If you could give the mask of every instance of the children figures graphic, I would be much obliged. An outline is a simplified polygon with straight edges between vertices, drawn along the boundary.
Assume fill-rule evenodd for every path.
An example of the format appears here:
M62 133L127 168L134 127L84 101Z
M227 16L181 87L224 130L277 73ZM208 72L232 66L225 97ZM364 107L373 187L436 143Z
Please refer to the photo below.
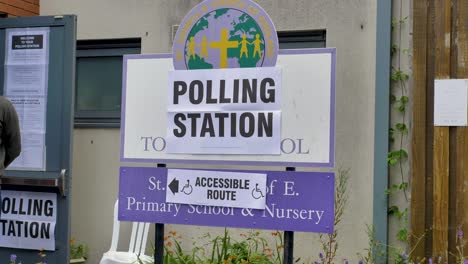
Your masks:
M190 39L188 43L188 48L187 55L189 58L189 60L191 60L193 56L193 59L196 59L196 55L195 48L197 45L194 39L194 37L190 37Z
M242 58L245 53L246 58L248 58L248 53L247 44L251 45L252 44L245 39L247 38L246 34L243 34L242 36L241 47L240 54L240 58Z
M208 42L206 36L202 36L201 42L199 43L196 42L194 36L190 37L187 43L187 56L189 61L197 59L197 55L201 59L208 61L208 47L220 50L220 61L227 62L227 58L228 54L227 49L240 48L239 58L249 58L249 46L253 46L253 53L252 58L262 58L262 47L263 41L260 37L260 34L256 34L253 41L249 42L246 33L242 34L240 41L232 40L228 40L228 32L225 28L221 32L221 40L218 42ZM200 47L198 54L195 48Z
M261 51L261 43L262 41L260 39L260 35L258 34L256 34L256 38L253 42L254 48L254 54L253 56L254 58L257 53L260 58L262 56Z

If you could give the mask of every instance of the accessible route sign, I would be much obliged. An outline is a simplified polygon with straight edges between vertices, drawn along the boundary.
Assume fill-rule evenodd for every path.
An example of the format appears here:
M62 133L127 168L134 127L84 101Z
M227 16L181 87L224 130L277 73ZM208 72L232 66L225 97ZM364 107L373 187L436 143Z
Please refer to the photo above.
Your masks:
M119 220L124 221L148 222L193 225L248 228L280 230L329 233L333 232L334 208L334 173L326 172L260 171L212 171L200 170L201 173L208 172L222 174L227 172L248 174L253 173L261 173L267 176L265 195L266 199L265 209L239 208L227 206L219 206L191 204L179 204L166 201L166 196L171 194L167 176L169 168L149 168L121 167L120 171L119 196ZM248 188L254 190L255 186ZM180 184L179 189L184 188Z
M266 173L246 173L219 171L188 170L178 169L169 169L167 179L169 191L166 192L166 202L175 203L205 205L222 206L244 208L265 209L266 191Z

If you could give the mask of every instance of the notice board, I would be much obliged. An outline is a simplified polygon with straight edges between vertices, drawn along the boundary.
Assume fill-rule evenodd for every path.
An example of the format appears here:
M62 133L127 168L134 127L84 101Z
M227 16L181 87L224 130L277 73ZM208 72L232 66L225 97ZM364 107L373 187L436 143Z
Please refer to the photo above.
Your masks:
M52 17L28 17L0 19L0 95L7 97L14 105L19 115L22 140L22 154L5 172L1 179L2 199L5 204L1 220L9 225L1 230L3 244L0 247L0 259L9 260L11 254L17 255L17 262L28 263L38 263L38 252L42 247L46 252L48 263L67 263L69 242L70 212L70 200L68 194L70 187L73 120L76 34L76 16L56 16ZM26 232L20 232L11 225L12 221L21 221L24 227L28 225L28 237L25 237Z

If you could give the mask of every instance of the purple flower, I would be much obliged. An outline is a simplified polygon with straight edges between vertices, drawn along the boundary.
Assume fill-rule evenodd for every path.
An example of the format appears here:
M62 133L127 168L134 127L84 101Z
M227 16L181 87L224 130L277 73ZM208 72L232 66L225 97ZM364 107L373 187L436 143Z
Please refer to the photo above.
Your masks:
M10 257L10 262L14 262L13 263L16 261L17 257L17 255L13 254L11 254Z
M323 253L320 252L319 255L320 260L323 260L324 258Z
M401 258L402 256L402 258L405 262L407 259L407 253L405 252L403 252Z
M359 260L359 263L357 264L364 264L364 261L363 260Z
M344 264L349 264L348 260L346 259L344 259Z
M464 259L464 264L468 264L468 259L466 259L465 261Z
M458 237L461 241L463 238L463 231L461 227L459 227L458 232Z
M433 259L432 258L428 258L430 259L428 260L429 264L433 264Z

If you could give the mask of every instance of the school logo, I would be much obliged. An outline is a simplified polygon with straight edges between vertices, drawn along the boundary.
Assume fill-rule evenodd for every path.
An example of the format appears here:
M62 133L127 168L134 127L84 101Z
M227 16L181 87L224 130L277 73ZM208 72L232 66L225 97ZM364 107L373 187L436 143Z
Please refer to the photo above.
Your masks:
M180 25L175 37L173 47L174 70L212 69L258 67L270 67L275 66L278 53L278 40L274 26L270 18L262 8L252 1L248 0L206 0L201 3L191 10Z

